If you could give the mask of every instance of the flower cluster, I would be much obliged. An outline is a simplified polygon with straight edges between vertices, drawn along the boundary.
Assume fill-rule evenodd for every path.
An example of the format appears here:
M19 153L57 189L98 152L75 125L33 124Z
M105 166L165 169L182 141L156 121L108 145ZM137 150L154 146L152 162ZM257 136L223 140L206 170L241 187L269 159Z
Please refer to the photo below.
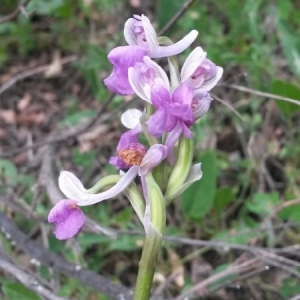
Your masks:
M193 149L191 128L195 121L205 114L208 110L212 99L209 93L222 76L223 69L215 64L207 58L207 53L203 51L201 47L196 47L188 56L179 72L176 60L174 56L182 52L194 42L198 34L196 30L192 31L181 40L176 43L165 37L157 37L155 30L146 16L135 16L125 22L124 33L125 39L128 45L114 48L108 55L108 59L113 66L112 74L104 80L104 84L113 92L122 95L130 95L135 94L146 103L144 112L135 109L131 109L123 113L121 120L122 124L129 129L121 137L116 150L116 155L110 158L110 164L120 171L120 175L113 175L103 178L91 189L87 190L75 175L66 171L62 171L59 178L59 187L66 197L55 205L49 213L48 221L56 225L55 235L59 239L67 239L78 233L84 223L85 218L80 206L91 205L116 196L121 192L125 192L144 227L147 233L149 226L160 227L156 223L157 215L161 215L160 206L152 203L151 195L156 194L155 198L160 198L164 206L178 196L193 182L200 179L202 175L200 164L192 165ZM169 69L169 76L154 59L168 57ZM135 177L140 176L142 187L142 195L134 182ZM143 145L139 141L142 134L147 139L147 145Z

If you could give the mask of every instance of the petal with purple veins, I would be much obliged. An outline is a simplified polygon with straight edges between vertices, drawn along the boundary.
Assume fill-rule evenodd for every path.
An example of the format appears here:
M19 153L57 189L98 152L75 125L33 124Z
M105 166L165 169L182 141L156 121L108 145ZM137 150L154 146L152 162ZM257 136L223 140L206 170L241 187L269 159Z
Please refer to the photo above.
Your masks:
M207 53L203 51L204 50L200 47L196 47L189 55L186 59L181 69L181 81L184 82L193 75L193 74L196 70L206 58Z

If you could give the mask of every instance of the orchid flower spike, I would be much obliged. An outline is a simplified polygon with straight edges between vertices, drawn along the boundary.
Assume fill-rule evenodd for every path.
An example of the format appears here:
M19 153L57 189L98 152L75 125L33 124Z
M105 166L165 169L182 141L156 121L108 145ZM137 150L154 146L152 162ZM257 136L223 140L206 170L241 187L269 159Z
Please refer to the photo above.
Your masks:
M196 38L198 34L197 30L193 30L182 39L170 46L159 46L157 35L154 28L147 17L143 15L142 16L134 15L134 17L127 20L124 27L124 37L129 46L123 46L114 48L108 55L108 59L113 66L113 70L110 76L107 77L104 82L108 89L117 94L124 95L134 94L134 91L130 85L128 79L128 69L133 66L138 62L142 62L144 56L148 56L152 58L156 58L167 57L179 54L190 46Z

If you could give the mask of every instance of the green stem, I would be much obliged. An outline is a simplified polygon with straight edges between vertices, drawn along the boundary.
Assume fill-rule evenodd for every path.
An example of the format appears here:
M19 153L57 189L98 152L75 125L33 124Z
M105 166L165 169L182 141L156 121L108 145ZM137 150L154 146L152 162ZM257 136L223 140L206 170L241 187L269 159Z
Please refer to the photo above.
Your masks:
M134 296L134 300L149 300L151 292L151 290L156 263L161 243L163 239L162 233L164 230L166 221L165 202L161 191L154 179L151 173L145 176L142 180L143 184L145 198L150 201L150 222L145 239L141 259L139 265L136 287Z
M153 235L147 234L144 243L142 255L139 265L138 277L137 278L136 287L133 300L148 300L150 297L153 279L154 274L158 255L160 249L160 245L162 241L162 235L157 232L157 233Z

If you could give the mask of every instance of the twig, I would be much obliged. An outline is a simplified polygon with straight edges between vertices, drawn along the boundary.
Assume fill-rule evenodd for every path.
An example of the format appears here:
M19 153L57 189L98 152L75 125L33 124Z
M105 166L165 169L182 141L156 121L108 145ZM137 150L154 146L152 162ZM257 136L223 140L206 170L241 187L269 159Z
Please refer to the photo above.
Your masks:
M256 275L265 271L269 267L263 266L262 266L255 269L254 270L238 276L238 278L235 278L229 279L226 281L222 283L215 285L211 288L202 294L201 296L206 296L210 295L223 288L232 284L233 284L234 281L242 282Z
M31 0L26 0L22 5L22 3L19 5L18 6L13 12L8 15L4 17L0 18L0 24L7 22L13 19L18 15L20 11L22 12L27 5L28 5Z
M174 25L179 19L187 10L196 0L187 0L180 9L171 19L159 32L158 35L162 35Z
M245 122L245 121L241 114L228 102L222 99L216 95L215 94L211 94L213 98L217 101L218 101L225 106L230 110L243 122Z
M26 272L19 266L8 261L5 254L0 250L0 268L1 268L6 272L10 274L14 277L24 285L35 292L39 295L48 300L68 300L67 298L63 298L58 296L52 292L49 288L45 287L37 278L30 275Z
M37 74L42 73L48 70L50 66L51 65L45 65L37 67L27 70L26 70L18 74L17 74L3 84L0 88L0 95L12 86L19 81ZM79 58L75 55L71 55L64 58L60 59L60 63L63 64L65 64L73 62Z
M78 280L83 284L89 286L113 299L120 300L120 299L131 300L132 296L132 292L120 285L113 282L102 276L84 268L81 266L70 263L61 257L53 253L46 250L33 241L28 238L27 235L17 228L14 223L7 218L1 211L0 213L0 226L4 231L10 235L11 239L15 241L18 247L24 251L33 258L50 267L56 271L70 277L72 277Z
M185 292L181 295L174 299L177 300L182 300L187 299L187 297L196 292L196 293L203 292L207 287L209 285L220 280L230 276L235 275L246 272L248 272L255 268L257 264L260 260L258 258L254 258L247 261L238 265L232 265L230 266L225 270L216 274L215 274L193 286L193 287Z
M275 94L263 92L249 88L243 86L232 84L225 84L221 83L217 85L227 87L238 90L244 92L256 95L262 97L271 98L277 100L289 102L294 104L300 106L300 98L299 100L281 96Z
M169 236L165 236L164 238L166 241L183 244L187 245L205 247L207 246L216 249L218 249L226 251L232 250L245 251L252 254L256 255L258 250L259 251L268 251L274 253L291 253L291 251L290 247L284 248L273 248L257 247L239 244L230 243L226 242L218 241L214 241L198 240L194 239L177 237ZM299 245L295 245L295 250L299 249Z

